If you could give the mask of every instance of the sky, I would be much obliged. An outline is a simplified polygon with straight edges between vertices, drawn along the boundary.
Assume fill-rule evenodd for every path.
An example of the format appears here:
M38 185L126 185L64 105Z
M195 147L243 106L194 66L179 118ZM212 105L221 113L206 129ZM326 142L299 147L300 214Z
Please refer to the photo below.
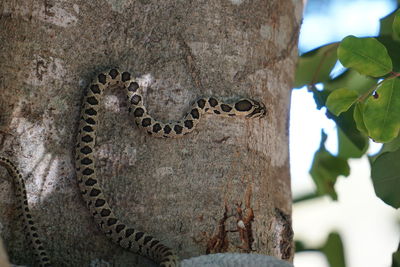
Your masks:
M388 267L391 263L391 254L396 250L400 238L399 223L400 219L399 212L388 206L375 196L370 177L369 164L366 158L350 161L351 175L346 178L340 177L336 187L339 197L339 202L333 202L329 198L325 198L294 204L293 217L295 238L304 241L309 245L317 246L325 242L327 235L332 231L338 231L343 239L347 261L347 267L363 267L367 266L382 267ZM324 0L307 1L310 5L306 7L300 35L299 46L300 53L306 52L327 43L339 41L348 35L354 35L360 37L377 35L379 31L379 19L392 12L396 7L395 1L387 0L338 0L334 1ZM333 153L337 152L336 128L334 123L325 117L325 110L317 110L311 94L304 88L293 90L292 95L290 127L290 141L292 188L294 197L313 191L315 187L308 173L314 153L319 147L321 128L329 135L326 147ZM317 253L300 253L296 255L294 263L296 267L329 267L324 257ZM371 143L370 153L377 151L381 145Z

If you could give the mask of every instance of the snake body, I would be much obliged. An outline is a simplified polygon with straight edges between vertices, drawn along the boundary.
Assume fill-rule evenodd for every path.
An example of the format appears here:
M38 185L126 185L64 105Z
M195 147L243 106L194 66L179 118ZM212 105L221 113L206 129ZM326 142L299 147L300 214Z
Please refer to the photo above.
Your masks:
M133 114L135 123L138 127L154 137L163 138L179 138L193 131L203 115L207 113L230 117L239 116L250 118L264 117L266 111L265 106L260 102L245 98L232 103L222 102L213 97L203 97L196 100L191 106L188 113L180 120L166 123L157 120L150 116L143 102L143 97L141 93L141 88L138 83L129 72L121 72L117 69L111 69L97 75L85 91L80 116L75 155L75 163L77 179L82 197L94 219L106 236L116 243L128 250L151 259L165 267L179 266L177 254L154 237L125 224L115 215L107 201L102 189L99 184L96 174L94 152L99 109L103 93L106 88L113 85L119 85L124 88L128 99L129 112ZM40 263L44 266L49 266L49 261L36 232L27 206L26 193L21 175L12 163L7 158L0 158L0 163L4 165L16 179L17 185L17 197L21 199L24 213L24 218L27 222L35 251L39 256Z
M118 84L122 86L126 92L130 112L134 115L135 124L152 136L163 138L178 138L190 133L198 123L202 115L206 113L228 116L244 116L248 118L259 117L265 115L265 108L263 104L250 99L242 99L233 103L220 102L215 97L200 98L192 104L189 112L184 116L182 120L165 123L151 117L143 103L143 97L138 83L129 72L121 72L116 69L111 69L96 76L85 92L81 111L76 150L76 166L77 178L82 195L91 213L103 232L113 241L125 248L153 260L163 266L178 266L178 257L172 250L153 237L129 226L119 220L110 207L96 177L95 161L93 152L95 144L96 130L98 123L98 113L103 91L109 86Z
M39 266L46 267L51 266L49 258L41 240L40 240L35 223L33 217L30 212L25 185L24 181L20 172L16 166L7 158L0 156L0 165L6 168L9 174L13 179L15 187L15 193L17 198L19 202L18 207L21 211L21 216L23 220L26 229L26 233L29 238L31 243L33 247L34 253L37 259Z

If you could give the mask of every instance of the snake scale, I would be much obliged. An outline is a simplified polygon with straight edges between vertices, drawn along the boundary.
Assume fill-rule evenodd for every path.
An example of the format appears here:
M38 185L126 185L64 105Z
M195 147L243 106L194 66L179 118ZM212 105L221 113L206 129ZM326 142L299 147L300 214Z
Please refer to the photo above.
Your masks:
M135 123L138 127L154 137L163 138L179 138L193 131L203 115L207 113L230 117L239 116L249 118L264 117L266 109L263 103L245 97L233 103L222 102L214 97L203 97L196 100L191 106L188 113L180 120L166 123L154 119L148 112L144 105L140 86L134 77L128 72L122 72L114 68L105 72L101 72L95 77L85 91L81 109L75 156L75 163L77 178L81 194L88 208L94 219L106 236L119 245L128 250L151 259L165 267L179 266L179 261L177 255L174 251L150 235L125 224L115 215L107 201L103 191L99 184L96 174L94 152L99 109L103 93L107 87L117 85L124 88L128 100L129 112L133 114ZM43 266L47 263L43 258L38 258ZM38 235L34 229L29 228L33 235ZM42 253L39 247L35 247L35 251ZM23 181L19 174L18 180ZM26 195L21 198L26 201Z

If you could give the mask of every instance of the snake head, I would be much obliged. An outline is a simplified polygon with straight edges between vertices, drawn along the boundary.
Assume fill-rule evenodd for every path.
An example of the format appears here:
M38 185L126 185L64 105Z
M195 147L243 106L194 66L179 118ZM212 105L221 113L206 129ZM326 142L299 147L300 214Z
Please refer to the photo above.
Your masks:
M266 109L265 105L261 102L249 99L242 99L237 102L236 102L234 106L238 114L243 114L247 118L255 118L260 117L258 118L264 117L266 113Z
M250 114L245 117L250 118L261 118L265 116L266 114L266 109L265 105L261 102L258 102L253 100L253 110Z

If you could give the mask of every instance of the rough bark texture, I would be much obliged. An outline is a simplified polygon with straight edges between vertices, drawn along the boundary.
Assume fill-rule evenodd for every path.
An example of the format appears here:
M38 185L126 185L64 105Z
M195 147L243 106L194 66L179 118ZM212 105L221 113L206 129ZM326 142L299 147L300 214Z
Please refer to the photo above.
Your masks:
M288 148L288 117L290 92L297 52L296 48L301 11L301 1L289 0L252 1L242 0L182 1L124 0L68 1L2 0L0 6L0 153L13 159L25 175L31 208L52 260L58 266L95 266L108 263L115 266L147 266L150 262L111 243L97 228L82 201L75 179L73 164L73 151L80 104L84 88L96 72L116 66L142 77L141 82L148 85L145 95L148 108L155 117L162 119L179 119L191 100L203 95L223 97L245 96L264 101L268 109L268 116L260 121L209 116L201 122L195 133L178 140L160 140L152 138L137 129L128 114L123 91L116 89L109 89L102 104L101 121L96 150L100 179L111 205L123 220L159 238L186 258L210 252L245 252L251 250L288 260L292 260L293 252L290 225L291 201ZM0 179L0 230L12 263L29 264L33 262L15 207L15 200L10 179ZM245 223L239 232L224 232L237 229L240 218ZM5 170L0 168L0 178L7 177Z

